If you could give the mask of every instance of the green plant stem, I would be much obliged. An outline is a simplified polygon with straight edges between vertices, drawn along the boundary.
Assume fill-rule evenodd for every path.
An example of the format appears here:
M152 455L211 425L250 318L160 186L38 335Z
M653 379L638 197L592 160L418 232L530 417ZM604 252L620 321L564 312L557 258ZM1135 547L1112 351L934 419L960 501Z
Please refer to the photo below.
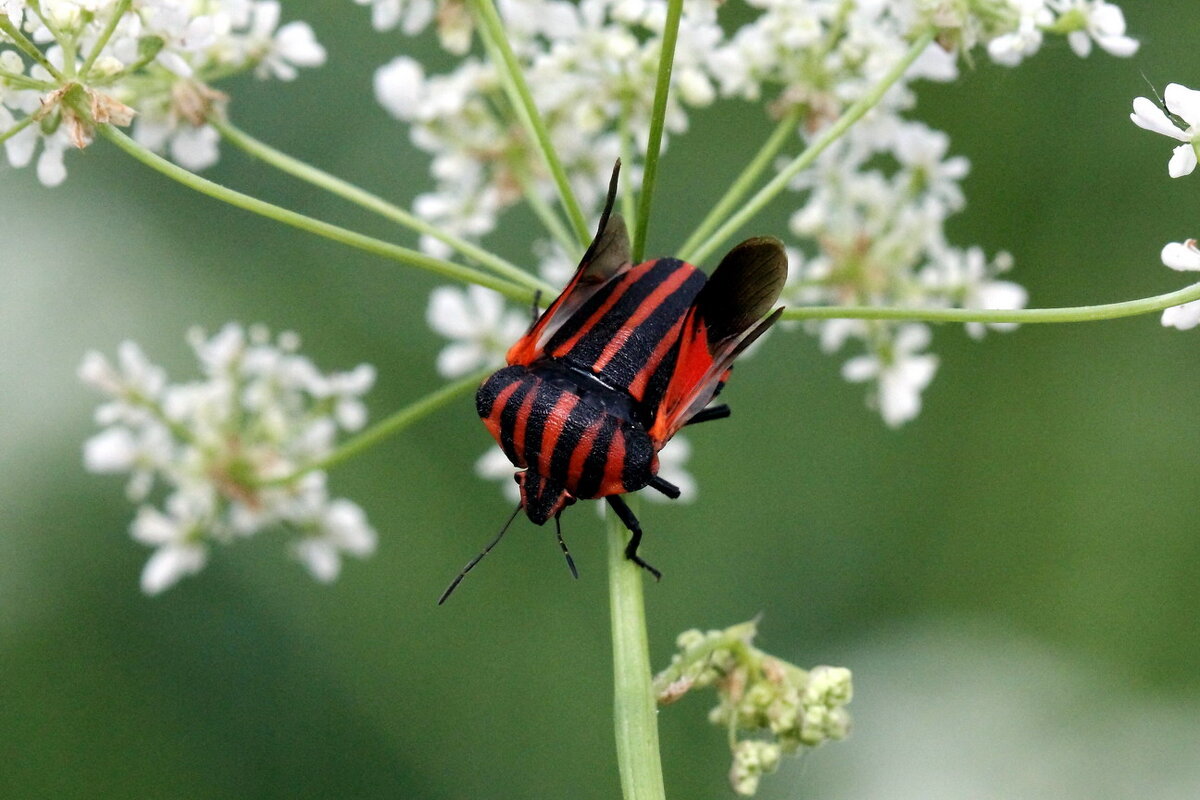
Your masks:
M55 85L47 82L34 79L24 75L13 73L0 69L0 80L17 88L32 89L45 92L53 91L56 87Z
M784 190L795 176L814 162L819 155L878 103L883 96L903 75L908 68L933 41L934 33L930 31L919 36L912 44L907 52L871 90L848 108L839 119L818 136L813 142L749 200L694 251L686 255L688 261L702 262L725 243L741 227Z
M266 202L207 180L178 166L143 147L112 126L106 125L97 126L101 134L137 160L190 188L234 206L331 240L457 281L477 284L494 290L518 302L530 303L534 294L531 290L472 268L466 267L342 228Z
M1088 322L1134 316L1160 311L1200 299L1200 282L1175 291L1135 300L1105 304L1070 307L1008 310L948 308L944 309L898 308L859 306L797 307L785 309L781 318L787 320L848 319L906 320L932 322L1014 323L1019 324Z
M691 261L691 254L717 227L725 217L729 215L751 189L760 176L795 132L803 113L801 108L797 107L787 113L780 121L766 142L718 202L706 216L679 250L679 258Z
M636 200L634 195L633 182L628 177L620 183L620 194L621 210L626 222L628 233L636 239L637 222ZM628 165L633 165L633 137L629 122L631 114L630 101L626 101L623 105L623 111L618 123L618 127L620 147L620 157L623 164Z
M117 6L113 9L109 20L101 34L97 39L92 49L85 59L80 69L79 73L85 81L89 72L102 51L109 41L121 19L131 6L133 0L120 0Z
M348 440L324 458L304 466L285 476L263 481L258 486L286 485L313 471L330 469L356 456L404 430L411 425L474 390L493 372L493 367L477 372L444 386L394 413Z
M434 237L500 276L535 290L549 293L555 291L549 285L489 251L442 230L408 211L358 187L282 152L251 136L225 120L210 118L209 123L226 139L247 153L283 171L419 233Z
M14 25L6 14L0 13L0 30L9 36L15 46L27 56L43 67L55 80L60 82L64 81L64 76L45 56L36 45L32 42Z
M0 144L19 133L35 121L33 115L28 115L17 122L10 128L0 133Z
M608 563L614 670L614 717L618 762L624 800L664 800L665 793L660 759L656 712L656 697L653 686L647 639L641 568L625 558L624 552L629 533L611 510L606 516Z
M683 0L668 0L667 16L662 36L655 93L653 102L650 128L646 152L642 185L639 198L638 213L632 247L633 263L640 263L644 256L662 141L673 64L683 4Z
M552 145L548 130L537 108L516 57L509 43L500 17L492 0L466 0L479 28L481 36L500 73L502 81L521 122L530 136L537 144L557 187L569 220L581 244L587 246L591 237L584 216L568 180L565 170Z
M574 256L582 253L579 244L555 211L538 193L537 188L525 167L514 158L509 162L514 176L520 185L527 204L542 223L547 232L557 241L567 254Z

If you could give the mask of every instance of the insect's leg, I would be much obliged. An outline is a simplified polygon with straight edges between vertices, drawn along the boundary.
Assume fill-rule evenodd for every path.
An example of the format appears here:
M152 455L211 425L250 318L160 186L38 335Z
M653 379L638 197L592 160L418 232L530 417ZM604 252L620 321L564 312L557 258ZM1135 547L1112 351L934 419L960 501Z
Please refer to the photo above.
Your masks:
M620 496L613 495L605 498L622 523L631 531L632 536L625 550L625 557L652 574L656 580L661 580L661 572L646 562L636 554L642 537L642 533L639 522L629 507Z
M574 578L578 580L578 573L576 567L564 541L561 533L560 518L561 512L555 515L556 531L557 539L564 555L568 566Z
M655 475L650 480L647 485L655 489L671 499L678 499L681 493L680 488L657 475Z
M703 409L689 419L684 426L708 421L727 418L731 415L731 410L728 405L722 404Z

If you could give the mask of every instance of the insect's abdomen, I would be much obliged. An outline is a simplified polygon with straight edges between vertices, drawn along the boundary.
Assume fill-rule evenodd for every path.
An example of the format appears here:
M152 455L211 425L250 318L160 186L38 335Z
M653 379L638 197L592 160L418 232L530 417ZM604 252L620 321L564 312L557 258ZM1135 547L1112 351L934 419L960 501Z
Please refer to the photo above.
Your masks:
M517 364L494 373L480 388L476 397L477 412L510 461L566 488L575 498L588 499L634 491L645 486L658 469L653 445L642 426L628 418L629 398L616 394L581 386L561 368L551 365L532 369Z
M643 409L656 407L673 367L681 322L706 279L704 274L685 262L672 258L661 258L635 266L601 288L567 320L546 344L545 354L600 377L606 384L623 388Z

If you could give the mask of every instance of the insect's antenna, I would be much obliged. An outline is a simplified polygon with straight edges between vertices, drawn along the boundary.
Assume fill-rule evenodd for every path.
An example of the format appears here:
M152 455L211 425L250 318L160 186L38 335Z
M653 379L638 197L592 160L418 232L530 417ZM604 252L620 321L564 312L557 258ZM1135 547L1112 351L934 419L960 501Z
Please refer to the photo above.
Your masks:
M575 565L561 534L560 515L556 513L555 518L557 539L559 544L566 559L569 568L574 578L578 580L578 573Z
M470 561L466 565L445 590L437 601L438 605L442 605L474 566L485 557L501 539L522 508L522 504L518 503L517 507L494 539L476 556Z

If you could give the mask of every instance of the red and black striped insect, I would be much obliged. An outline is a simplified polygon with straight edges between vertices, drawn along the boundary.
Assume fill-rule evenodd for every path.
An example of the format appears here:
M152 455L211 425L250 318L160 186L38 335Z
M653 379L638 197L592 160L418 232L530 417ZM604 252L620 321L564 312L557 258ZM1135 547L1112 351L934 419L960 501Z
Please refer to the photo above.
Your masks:
M439 599L442 603L471 568L493 548L521 508L537 526L555 518L558 541L573 574L577 573L557 525L561 512L578 499L604 499L632 534L624 555L659 579L661 573L637 554L643 531L622 495L648 486L676 499L680 489L658 476L658 452L683 425L729 416L728 406L707 407L726 381L735 358L777 320L782 308L764 317L777 300L788 272L782 243L771 237L752 238L734 247L709 278L693 266L676 258L659 258L632 265L627 230L621 216L612 213L620 162L613 171L605 208L596 235L568 285L506 354L508 365L483 382L476 396L477 412L517 471L521 502L497 537L464 568Z

